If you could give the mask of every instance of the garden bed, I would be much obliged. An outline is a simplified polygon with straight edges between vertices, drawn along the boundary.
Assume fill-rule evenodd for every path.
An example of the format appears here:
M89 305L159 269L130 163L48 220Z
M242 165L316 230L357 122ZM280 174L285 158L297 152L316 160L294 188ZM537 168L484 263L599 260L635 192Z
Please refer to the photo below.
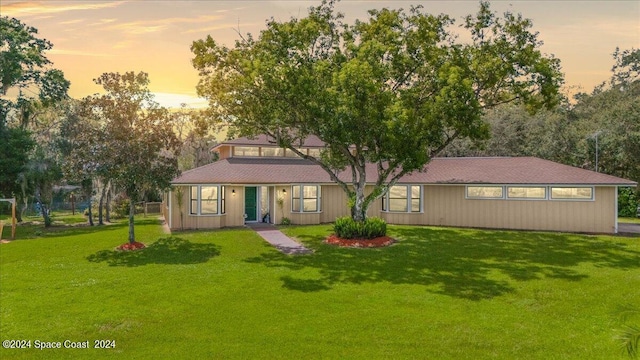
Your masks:
M334 234L331 234L325 241L325 243L342 247L372 248L389 246L395 242L395 240L388 236L383 236L370 239L345 239L338 237Z
M126 243L116 247L116 250L121 251L132 251L142 249L146 247L147 246L142 243L138 242L135 242L131 243Z

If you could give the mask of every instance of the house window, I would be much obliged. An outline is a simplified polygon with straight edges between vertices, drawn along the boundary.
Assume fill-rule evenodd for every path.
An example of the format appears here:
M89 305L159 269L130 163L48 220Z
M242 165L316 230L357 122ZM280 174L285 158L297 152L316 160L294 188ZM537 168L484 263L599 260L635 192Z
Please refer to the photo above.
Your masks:
M256 157L260 156L260 148L258 147L234 146L234 156L239 156Z
M292 212L318 212L321 210L320 205L320 185L292 185Z
M284 156L284 150L283 148L267 147L262 147L261 150L261 156L266 157L280 157Z
M288 157L300 157L295 152L290 149L286 149L285 156ZM297 150L301 152L302 154L306 154L306 149L299 149L299 148L295 150Z
M322 150L315 148L312 148L308 149L308 155L313 157L315 158L319 158L320 156L320 151Z
M503 198L503 186L467 186L466 191L467 198L486 199L499 199Z
M226 210L224 191L225 191L225 186L213 185L203 185L199 186L192 186L190 193L190 215L211 215L224 214Z
M551 199L556 200L593 200L593 187L551 187Z
M415 185L397 185L390 187L386 195L382 197L382 211L399 212L421 212L422 192L422 187Z
M507 197L510 199L546 199L546 187L512 187L510 185L507 189Z

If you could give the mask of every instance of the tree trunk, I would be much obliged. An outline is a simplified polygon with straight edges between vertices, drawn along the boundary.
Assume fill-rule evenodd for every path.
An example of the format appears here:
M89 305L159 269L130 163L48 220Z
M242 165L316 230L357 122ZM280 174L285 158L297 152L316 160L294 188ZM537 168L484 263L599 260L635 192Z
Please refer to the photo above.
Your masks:
M355 187L355 197L353 205L351 211L352 219L356 221L361 222L366 219L366 213L368 209L364 207L365 201L364 186L360 186L358 183Z
M20 224L23 220L23 215L26 210L27 207L26 198L20 195L16 195L16 205L17 209L16 214L16 221Z
M106 193L106 184L103 184L101 195L99 200L98 215L98 224L100 225L104 225L103 218L103 210L104 200Z
M94 226L92 210L91 201L89 202L88 213L88 222L90 226Z
M35 198L40 207L41 214L43 218L45 228L46 227L50 227L52 222L51 218L50 217L50 212L48 207L42 199L42 190L38 187L36 190L35 194Z
M92 202L93 188L93 184L91 180L88 180L83 182L83 188L85 196L88 200L88 222L90 226L94 226L92 210Z
M135 243L134 224L135 204L134 200L130 199L129 220L129 243Z
M42 215L43 215L44 223L45 227L50 227L52 224L52 220L50 214L50 209L48 205L42 202L40 203L41 207Z
M110 214L112 197L111 185L109 181L107 183L107 195L105 207L105 212L106 222L110 223L111 222L110 218Z

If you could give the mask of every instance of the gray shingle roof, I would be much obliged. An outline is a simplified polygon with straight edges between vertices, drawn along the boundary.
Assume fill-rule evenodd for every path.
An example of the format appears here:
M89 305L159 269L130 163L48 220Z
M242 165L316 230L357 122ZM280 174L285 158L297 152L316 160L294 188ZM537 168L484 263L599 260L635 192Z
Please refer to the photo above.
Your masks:
M401 179L399 183L450 184L478 184L482 183L501 184L556 184L579 185L611 185L636 186L635 182L612 176L533 157L491 157L487 158L435 158L426 166L424 171L406 175ZM307 160L295 158L229 158L187 171L173 181L174 184L196 184L209 183L232 184L278 184L301 183L332 183L329 175L319 166ZM377 174L375 165L368 165L367 170L367 182L374 182ZM351 177L350 172L343 172L338 174L343 181L350 181Z

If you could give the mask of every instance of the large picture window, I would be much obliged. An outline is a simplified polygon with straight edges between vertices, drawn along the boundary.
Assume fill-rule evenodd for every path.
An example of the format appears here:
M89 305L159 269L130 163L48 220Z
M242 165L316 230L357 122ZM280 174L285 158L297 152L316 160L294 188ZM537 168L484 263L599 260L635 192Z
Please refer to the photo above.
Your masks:
M190 215L210 215L225 214L225 195L224 197L225 186L215 185L201 185L197 186L191 186L190 193Z
M386 195L382 197L382 210L392 212L421 212L422 202L422 187L415 185L397 185L389 188L389 190Z
M320 203L321 205L320 185L292 185L292 212L318 212L321 210Z

